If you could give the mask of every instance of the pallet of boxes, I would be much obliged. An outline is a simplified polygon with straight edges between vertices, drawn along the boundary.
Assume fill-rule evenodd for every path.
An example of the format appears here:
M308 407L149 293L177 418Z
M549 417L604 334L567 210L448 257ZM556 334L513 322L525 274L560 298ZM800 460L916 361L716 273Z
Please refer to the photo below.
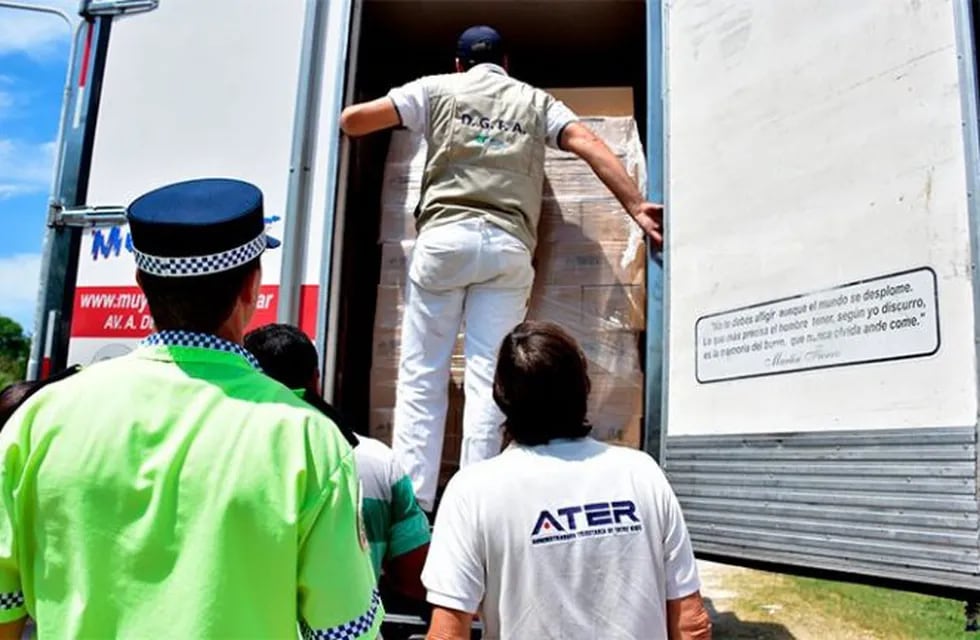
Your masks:
M587 356L592 388L589 400L589 418L598 439L639 447L644 383L640 357L645 316L645 254L642 233L584 161L569 153L550 149L546 156L544 189L535 260L536 278L529 305L528 318L558 322L578 340ZM415 237L414 217L425 159L425 140L407 131L395 131L392 136L386 160L381 201L381 276L378 284L372 359L369 434L390 443L407 268ZM619 157L642 190L646 182L645 160L632 110L632 92L628 89L584 89L580 90L554 90ZM440 491L458 467L462 428L464 362L461 335L452 358L450 397L439 484Z

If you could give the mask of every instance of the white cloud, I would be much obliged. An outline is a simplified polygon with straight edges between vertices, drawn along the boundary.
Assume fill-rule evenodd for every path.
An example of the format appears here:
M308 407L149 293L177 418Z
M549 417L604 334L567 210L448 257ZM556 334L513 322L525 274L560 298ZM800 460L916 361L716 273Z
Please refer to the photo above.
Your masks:
M0 118L4 117L12 108L15 103L14 95L10 92L0 90Z
M0 54L19 52L38 57L48 55L56 51L58 43L66 43L70 41L70 31L63 19L55 15L4 8L0 8ZM79 4L78 0L47 0L36 4L54 7L64 10L73 17L77 12Z
M52 178L55 142L29 143L17 140L0 138L0 199L22 194L44 192L49 189Z
M14 80L9 76L0 74L0 120L13 114L15 108L24 102L23 97L8 89L14 85Z
M39 287L39 280L41 261L41 254L15 254L0 258L0 314L10 317L20 323L28 333L32 331L33 318Z

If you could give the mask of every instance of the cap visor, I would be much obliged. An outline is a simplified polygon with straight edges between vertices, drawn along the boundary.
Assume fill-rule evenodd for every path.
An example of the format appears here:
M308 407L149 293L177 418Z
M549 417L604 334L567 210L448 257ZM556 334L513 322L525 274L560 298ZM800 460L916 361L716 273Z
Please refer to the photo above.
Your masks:
M281 246L281 241L277 239L267 235L266 238L266 247L269 249L275 249Z

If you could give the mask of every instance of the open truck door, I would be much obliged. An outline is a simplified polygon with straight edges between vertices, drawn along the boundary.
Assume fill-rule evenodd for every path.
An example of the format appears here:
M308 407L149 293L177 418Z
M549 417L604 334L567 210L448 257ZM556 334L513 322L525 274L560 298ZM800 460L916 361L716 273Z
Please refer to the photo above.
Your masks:
M696 549L702 557L793 572L838 577L975 600L980 587L977 475L978 356L978 146L975 44L970 1L831 3L810 0L764 3L731 0L718 3L663 3L667 214L665 412L667 472L683 506Z
M35 341L33 374L72 363L86 364L128 352L153 327L144 298L136 285L129 238L121 208L141 193L164 184L201 176L234 177L255 183L264 191L266 219L270 232L286 240L283 250L263 257L263 289L255 325L283 318L315 334L317 281L324 234L323 216L309 216L311 201L323 202L323 189L313 189L319 113L327 6L320 2L280 4L254 1L194 2L190 0L166 0L148 14L129 16L89 12L100 2L83 4L84 25L75 63L80 80L68 100L62 138L64 160L59 170L61 188L46 251L45 280L35 334L48 339Z

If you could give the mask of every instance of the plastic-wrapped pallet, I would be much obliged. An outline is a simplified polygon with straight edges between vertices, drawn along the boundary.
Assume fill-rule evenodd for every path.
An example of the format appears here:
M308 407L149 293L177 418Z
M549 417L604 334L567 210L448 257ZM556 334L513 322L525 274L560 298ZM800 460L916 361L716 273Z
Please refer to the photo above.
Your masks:
M578 340L587 358L592 386L589 400L590 418L596 438L636 447L640 446L644 377L640 362L645 315L645 248L642 232L584 161L567 152L549 149L546 156L544 194L535 260L536 276L527 318L557 322ZM643 191L647 182L645 160L635 121L630 117L583 118L586 124L613 150Z
M535 260L536 280L529 304L528 318L558 322L579 341L588 358L592 388L589 404L594 433L598 438L639 447L644 376L639 361L641 334L645 321L645 269L642 234L611 194L585 163L570 153L549 149L546 157L544 194ZM371 430L378 438L390 438L407 265L415 239L414 212L418 202L425 157L425 140L406 131L395 131L389 148L381 197L380 241L382 245L381 277L378 288L372 365ZM640 185L645 185L645 162L635 122L631 117L585 118L586 123L614 150ZM463 345L458 341L453 358L450 403L440 485L457 467L462 415Z

